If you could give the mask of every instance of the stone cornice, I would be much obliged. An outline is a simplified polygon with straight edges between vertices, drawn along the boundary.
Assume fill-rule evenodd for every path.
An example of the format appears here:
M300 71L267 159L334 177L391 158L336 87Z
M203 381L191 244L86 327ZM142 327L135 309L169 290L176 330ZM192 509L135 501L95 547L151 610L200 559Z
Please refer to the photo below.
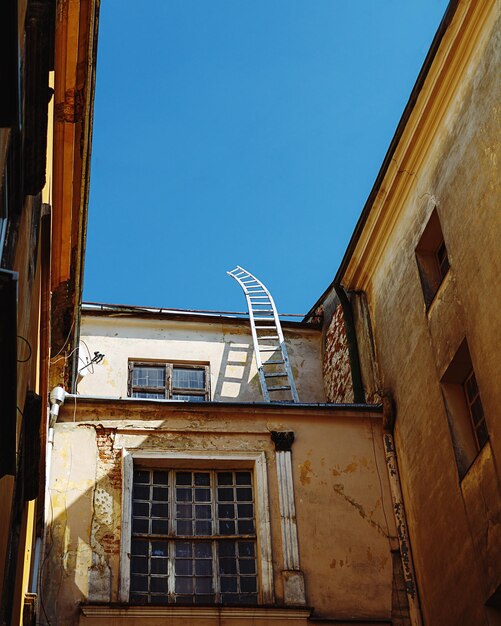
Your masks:
M262 403L213 402L199 403L160 401L129 398L106 398L79 396L67 396L65 404L61 407L58 422L73 422L132 421L154 422L156 420L203 420L205 428L209 428L209 424L219 418L235 420L251 420L256 416L275 420L285 417L289 419L303 419L305 415L332 418L350 419L370 417L382 420L382 409L380 405L332 404Z

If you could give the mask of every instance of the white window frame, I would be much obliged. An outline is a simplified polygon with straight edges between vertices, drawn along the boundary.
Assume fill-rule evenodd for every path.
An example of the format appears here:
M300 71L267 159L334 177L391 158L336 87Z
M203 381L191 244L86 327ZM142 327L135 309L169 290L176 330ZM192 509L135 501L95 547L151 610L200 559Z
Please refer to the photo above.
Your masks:
M211 470L249 468L253 470L255 490L257 555L257 567L259 586L259 604L269 605L274 603L270 515L266 456L264 451L256 452L224 451L192 451L194 452L130 450L122 448L122 514L120 560L119 602L129 603L130 581L130 560L132 525L132 495L134 463L158 461L161 467L172 469L187 468L192 462L197 468Z

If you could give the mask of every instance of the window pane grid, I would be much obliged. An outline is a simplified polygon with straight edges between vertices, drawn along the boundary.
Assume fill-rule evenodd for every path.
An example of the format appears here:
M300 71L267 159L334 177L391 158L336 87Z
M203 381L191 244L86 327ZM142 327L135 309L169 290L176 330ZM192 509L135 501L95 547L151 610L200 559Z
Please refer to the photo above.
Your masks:
M153 364L134 362L130 362L129 387L128 392L130 397L149 399L170 399L179 401L198 402L203 402L209 399L207 366L176 366L171 363Z
M132 510L133 533L131 549L131 586L130 601L135 603L236 604L258 604L255 528L252 477L251 471L176 471L136 469L134 473Z
M178 389L196 389L205 390L205 370L203 369L173 367L173 388Z

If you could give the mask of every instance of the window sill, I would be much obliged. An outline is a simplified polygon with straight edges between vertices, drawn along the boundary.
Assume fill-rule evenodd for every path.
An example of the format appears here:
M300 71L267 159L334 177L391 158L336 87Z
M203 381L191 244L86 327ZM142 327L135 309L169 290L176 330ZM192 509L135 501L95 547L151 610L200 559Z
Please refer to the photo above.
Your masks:
M181 606L177 605L161 606L146 605L138 606L119 604L81 604L80 609L83 616L90 619L105 618L110 622L121 618L128 619L140 618L143 625L149 617L157 623L158 618L173 619L186 619L188 623L195 619L207 619L222 620L233 620L249 619L262 621L267 619L272 620L307 620L311 614L311 608L303 607L273 607L265 606L261 607L225 606L218 605L214 606Z

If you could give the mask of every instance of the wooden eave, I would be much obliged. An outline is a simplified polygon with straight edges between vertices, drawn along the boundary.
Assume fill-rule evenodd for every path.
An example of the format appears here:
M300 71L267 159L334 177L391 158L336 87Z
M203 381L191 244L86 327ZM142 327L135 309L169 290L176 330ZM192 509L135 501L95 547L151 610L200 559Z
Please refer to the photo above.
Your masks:
M52 205L52 236L51 287L54 291L62 282L69 281L77 301L80 301L86 232L89 189L90 161L96 64L99 0L59 0L57 4L55 46L55 80L54 135Z

